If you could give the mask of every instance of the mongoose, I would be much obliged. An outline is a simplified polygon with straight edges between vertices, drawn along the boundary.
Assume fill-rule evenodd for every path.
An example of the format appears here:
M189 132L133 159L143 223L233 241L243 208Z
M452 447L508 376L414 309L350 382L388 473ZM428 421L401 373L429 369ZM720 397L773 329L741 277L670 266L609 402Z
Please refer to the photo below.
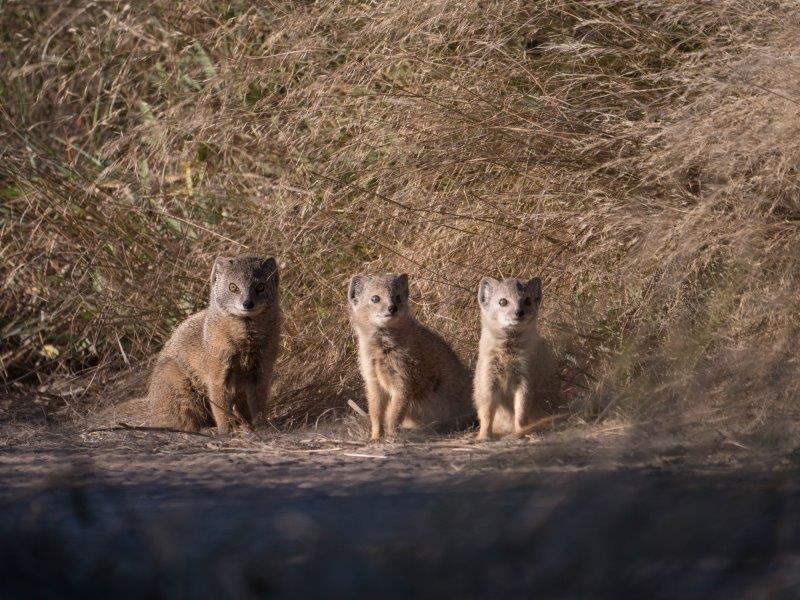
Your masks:
M274 363L279 352L281 318L278 293L278 267L274 258L243 257L237 258L220 257L215 260L211 274L211 288L208 308L189 317L176 329L160 353L151 377L148 398L155 424L192 431L215 424L220 432L228 432L236 421L242 419L255 426L259 425L266 411Z
M472 421L474 413L470 405L470 379L468 371L451 347L438 335L418 322L412 314L408 303L409 292L407 275L382 274L378 275L355 275L350 281L348 293L352 323L358 340L360 369L365 383L371 427L371 440L377 440L383 435L392 436L399 425L405 428L431 427L439 431L450 430Z
M480 424L478 439L485 440L500 432L520 435L533 420L546 415L557 391L558 375L553 354L538 333L537 320L542 298L541 280L536 276L528 281L511 278L500 281L486 276L480 282L478 292L482 327L473 389L474 401Z

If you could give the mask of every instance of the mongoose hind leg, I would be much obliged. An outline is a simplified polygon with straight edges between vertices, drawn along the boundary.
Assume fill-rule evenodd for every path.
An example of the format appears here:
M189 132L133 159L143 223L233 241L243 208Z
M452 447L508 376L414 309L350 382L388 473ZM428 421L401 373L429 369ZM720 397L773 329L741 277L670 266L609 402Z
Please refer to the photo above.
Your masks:
M198 431L204 426L210 424L210 416L203 396L177 362L173 360L165 360L158 363L152 377L148 394L153 423L158 426L169 427L186 431Z

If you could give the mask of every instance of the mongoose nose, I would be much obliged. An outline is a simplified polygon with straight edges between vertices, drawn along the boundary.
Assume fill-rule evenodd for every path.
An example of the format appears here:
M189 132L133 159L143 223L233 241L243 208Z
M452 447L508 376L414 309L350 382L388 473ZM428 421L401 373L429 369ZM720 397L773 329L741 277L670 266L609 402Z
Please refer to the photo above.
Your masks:
M247 299L245 300L244 300L242 305L245 310L250 310L254 308L255 304L253 300L251 299Z
M396 305L394 304L392 304L388 306L388 312L391 314L395 314L397 311L398 310Z
M519 319L523 318L524 314L524 311L520 309L518 309L515 314L518 319Z

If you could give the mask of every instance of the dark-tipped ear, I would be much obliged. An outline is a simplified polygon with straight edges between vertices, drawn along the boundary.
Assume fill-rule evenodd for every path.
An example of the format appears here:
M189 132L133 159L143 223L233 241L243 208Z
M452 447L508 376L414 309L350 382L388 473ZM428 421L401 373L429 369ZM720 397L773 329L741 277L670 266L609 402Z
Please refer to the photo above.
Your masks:
M213 264L211 274L210 280L212 287L215 283L221 267L225 261L229 261L229 258L220 256L216 258Z
M395 289L406 299L409 295L409 284L408 275L404 273L395 276Z
M261 262L260 268L268 273L278 270L278 265L276 259L273 257L268 257Z
M536 304L540 304L542 299L542 290L541 279L538 277L534 277L527 282L527 287L530 291L532 299Z
M500 282L490 277L483 277L479 283L478 292L478 298L480 306L486 306L490 301L496 286Z
M279 270L277 260L273 257L269 257L262 261L259 268L265 274L267 279L275 290L277 290L279 282Z
M348 290L348 298L352 305L356 305L361 294L363 293L365 285L365 278L361 275L356 275L351 278Z

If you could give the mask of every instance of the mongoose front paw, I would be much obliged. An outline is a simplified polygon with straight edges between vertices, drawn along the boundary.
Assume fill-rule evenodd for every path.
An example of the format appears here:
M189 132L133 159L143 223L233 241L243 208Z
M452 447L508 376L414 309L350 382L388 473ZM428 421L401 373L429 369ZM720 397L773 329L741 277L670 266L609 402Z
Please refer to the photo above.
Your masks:
M373 424L370 435L369 440L372 441L379 441L383 434L383 427L379 424Z

